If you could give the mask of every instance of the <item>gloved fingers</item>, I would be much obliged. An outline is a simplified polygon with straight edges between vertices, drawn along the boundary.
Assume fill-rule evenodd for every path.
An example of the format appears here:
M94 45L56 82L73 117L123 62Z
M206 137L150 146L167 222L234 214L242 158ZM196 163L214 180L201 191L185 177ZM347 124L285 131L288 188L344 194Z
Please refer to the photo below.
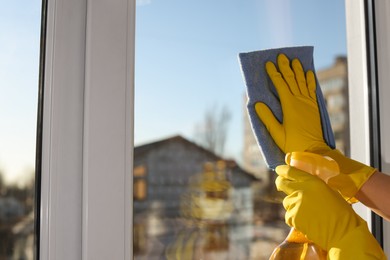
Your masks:
M278 146L279 147L284 148L285 146L285 134L283 125L279 123L279 122L274 115L270 109L267 105L261 102L257 102L255 105L255 109L256 113L261 120L264 124L275 142Z
M294 227L293 220L294 214L289 211L286 211L285 216L285 222L288 226L293 227Z
M275 172L280 176L286 178L287 178L288 171L290 168L290 166L288 165L280 165L275 168Z
M297 207L299 207L299 202L301 201L302 197L300 193L298 192L293 192L293 193L285 197L283 201L283 207L284 207L286 211L285 216L285 220L286 224L292 227L296 227L297 222L296 224L297 211Z
M283 76L283 77L287 83L288 87L289 87L292 94L295 95L300 95L301 93L298 86L295 76L294 72L291 68L289 59L283 54L279 54L277 58L278 64L279 69Z
M310 97L315 101L317 101L316 90L316 83L315 76L313 72L314 71L308 70L306 74L306 80L309 92Z
M290 195L299 189L302 189L302 185L301 183L294 180L291 180L287 178L280 176L278 176L275 181L275 184L278 191L282 191L283 192L287 195Z
M310 97L309 94L308 88L304 71L300 61L297 58L292 61L292 67L295 74L296 80L298 84L299 89L302 95L306 97Z
M318 178L316 177L311 175L311 174L288 165L280 165L275 168L275 170L278 175L287 179L296 181L301 182L309 180L311 180L314 178Z
M283 177L279 176L275 179L275 184L278 191L281 191L288 195L289 194L286 189L286 191L285 192L285 187L288 185L284 184L289 181L291 181Z
M266 71L268 75L273 83L277 91L282 102L281 101L282 105L286 99L290 98L291 94L291 93L290 89L287 84L283 78L281 73L277 70L273 62L270 61L266 63Z

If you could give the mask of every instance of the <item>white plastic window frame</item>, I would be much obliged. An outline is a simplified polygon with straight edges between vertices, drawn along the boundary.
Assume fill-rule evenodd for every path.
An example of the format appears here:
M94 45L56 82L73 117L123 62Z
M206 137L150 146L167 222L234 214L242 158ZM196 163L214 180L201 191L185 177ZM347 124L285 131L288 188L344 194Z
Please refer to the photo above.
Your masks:
M43 125L42 154L39 259L45 260L62 259L132 259L132 191L133 119L135 10L135 0L47 0L47 18L43 97Z
M347 48L348 66L348 76L349 94L350 128L354 131L350 131L351 151L351 157L356 160L368 164L370 163L369 113L368 89L367 60L366 32L365 23L365 8L363 0L345 0L346 7ZM353 207L368 223L371 227L371 210L359 203Z
M375 1L375 18L377 63L379 102L380 137L381 151L380 150L382 172L390 174L390 119L388 115L388 112L390 108L389 100L390 96L390 90L389 86L390 82L390 75L388 69L390 65L390 29L389 25L390 9L390 3L387 1ZM390 257L390 223L384 220L383 223L383 244L386 255Z
M350 109L351 130L351 154L353 158L366 163L370 163L369 116L368 98L367 51L366 41L367 41L364 4L364 0L346 0L347 33L348 51L348 57ZM390 104L387 100L390 96L390 90L388 86L390 82L390 74L387 72L390 65L390 38L388 18L390 15L390 4L386 1L374 1L375 5L373 11L370 15L374 17L375 27L375 42L373 42L376 53L376 66L378 90L379 101L380 143L380 164L382 172L390 173L390 137L388 134L390 131L390 119L387 112L390 108ZM383 220L383 245L386 255L390 256L390 223ZM371 211L361 204L353 206L359 214L368 221L369 226L371 227Z

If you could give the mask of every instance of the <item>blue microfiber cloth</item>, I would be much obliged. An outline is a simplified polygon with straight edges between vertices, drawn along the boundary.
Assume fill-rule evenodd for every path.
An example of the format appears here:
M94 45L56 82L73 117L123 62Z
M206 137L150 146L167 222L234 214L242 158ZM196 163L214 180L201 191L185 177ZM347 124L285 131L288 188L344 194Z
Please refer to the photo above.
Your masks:
M315 73L313 58L313 46L303 46L301 47L290 47L257 51L239 54L239 59L245 82L247 89L248 100L247 105L248 112L252 128L263 156L267 165L270 169L274 169L279 165L285 164L284 161L285 154L281 151L272 138L268 131L255 112L255 103L260 101L266 104L272 111L277 119L282 122L283 115L277 91L265 70L265 62L271 61L277 64L277 57L280 53L284 53L290 60L297 58L301 61L304 71L311 70ZM323 133L325 141L331 148L335 148L335 142L328 114L322 92L317 77L316 79L317 87L316 92L321 118Z

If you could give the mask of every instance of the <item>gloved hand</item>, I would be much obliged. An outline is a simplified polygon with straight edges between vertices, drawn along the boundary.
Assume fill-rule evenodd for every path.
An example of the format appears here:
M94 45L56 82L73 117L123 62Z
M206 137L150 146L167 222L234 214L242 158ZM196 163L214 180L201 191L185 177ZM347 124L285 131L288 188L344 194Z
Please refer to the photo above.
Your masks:
M255 105L256 112L270 133L270 134L280 149L285 153L296 151L322 151L322 152L330 150L329 146L325 143L322 132L320 117L316 94L316 83L314 73L309 70L305 76L300 60L296 59L292 60L292 70L290 67L290 63L288 59L284 54L280 54L277 59L279 69L281 73L280 74L272 62L266 62L266 70L272 81L279 95L283 114L283 122L279 123L267 105L258 101Z
M264 124L272 137L280 149L285 153L300 151L305 151L320 154L334 159L339 165L341 174L329 180L328 184L337 189L348 201L353 202L357 201L354 197L361 187L376 170L375 169L348 158L335 149L333 150L328 146L324 140L322 131L320 115L316 95L316 80L313 72L309 70L305 75L301 63L297 58L293 60L290 68L290 63L288 58L284 54L280 54L277 59L279 73L275 66L272 62L266 62L266 70L273 83L276 88L279 95L283 114L283 122L281 123L277 120L266 104L259 102L255 104L255 109L257 114Z
M366 222L357 215L349 204L336 192L329 187L319 178L310 174L287 165L283 165L276 168L278 175L276 182L277 189L289 195L284 199L283 204L286 210L285 220L288 225L293 227L305 234L308 238L318 245L327 250L329 259L386 259L382 249L368 230Z

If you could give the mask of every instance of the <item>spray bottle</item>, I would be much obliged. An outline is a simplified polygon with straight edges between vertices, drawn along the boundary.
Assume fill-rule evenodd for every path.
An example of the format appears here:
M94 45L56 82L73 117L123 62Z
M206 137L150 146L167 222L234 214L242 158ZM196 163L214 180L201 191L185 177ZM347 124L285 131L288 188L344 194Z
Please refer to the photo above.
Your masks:
M269 260L327 260L327 252L322 249L311 241L302 233L294 228L292 228L284 241L279 246L275 248ZM339 166L333 159L312 153L304 152L293 152L287 154L285 159L287 164L296 168L307 172L320 178L327 183L330 178L339 174Z

